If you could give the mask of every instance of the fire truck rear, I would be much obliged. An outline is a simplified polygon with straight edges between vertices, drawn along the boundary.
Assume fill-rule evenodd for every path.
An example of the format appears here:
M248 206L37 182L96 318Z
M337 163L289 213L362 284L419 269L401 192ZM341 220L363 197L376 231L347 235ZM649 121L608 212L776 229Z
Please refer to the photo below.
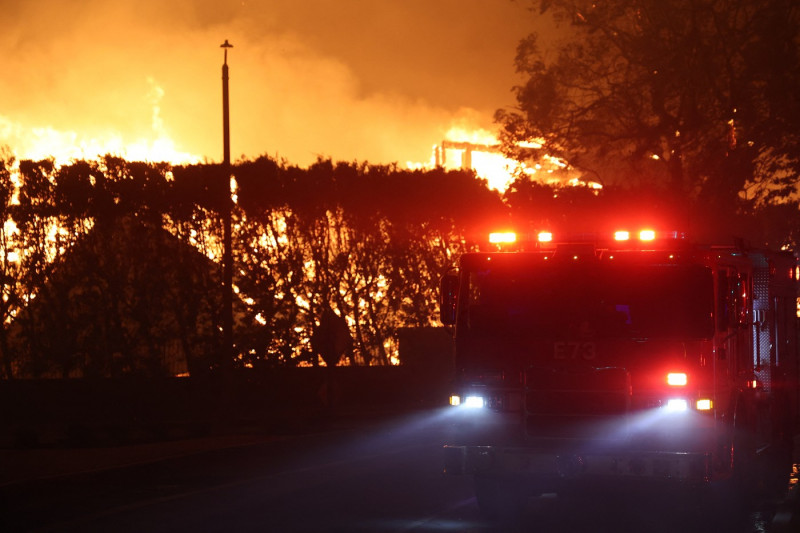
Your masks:
M441 321L453 328L457 374L450 399L453 433L445 451L445 472L474 475L479 506L491 515L515 510L536 494L567 491L594 481L710 486L712 482L743 488L755 483L758 458L770 455L787 460L798 417L797 261L791 254L751 249L741 246L701 246L690 244L681 233L644 230L637 232L621 231L608 235L573 235L563 239L546 231L521 244L512 234L494 236L496 251L467 253L441 282Z

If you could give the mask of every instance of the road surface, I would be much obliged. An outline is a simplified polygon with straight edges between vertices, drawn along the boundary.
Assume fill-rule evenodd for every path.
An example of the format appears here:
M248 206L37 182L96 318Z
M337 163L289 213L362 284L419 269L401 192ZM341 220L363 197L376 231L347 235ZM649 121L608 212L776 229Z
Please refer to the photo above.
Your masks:
M699 518L708 515L678 495L647 493L612 495L605 493L580 501L564 502L552 496L532 501L525 515L513 523L488 522L479 515L470 478L444 476L441 471L442 428L447 416L444 411L432 410L381 421L284 436L227 440L219 449L172 442L170 453L136 458L134 464L94 470L82 465L70 471L63 464L55 477L39 473L32 479L16 479L0 484L0 531L227 532L486 532L515 531L570 532L710 532L721 530L721 522ZM773 524L780 501L751 502L739 509L731 509L732 518L725 522L724 531L743 533L783 531ZM98 466L107 454L109 450L97 450Z

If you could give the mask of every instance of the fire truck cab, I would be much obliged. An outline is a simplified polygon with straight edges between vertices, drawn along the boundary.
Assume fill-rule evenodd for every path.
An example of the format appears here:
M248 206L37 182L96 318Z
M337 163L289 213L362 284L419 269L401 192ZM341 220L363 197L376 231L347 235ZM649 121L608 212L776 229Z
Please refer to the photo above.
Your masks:
M493 236L494 251L465 253L441 282L440 319L454 334L456 371L451 398L452 434L444 450L446 473L475 476L478 505L491 515L521 504L530 496L564 490L591 480L670 483L706 485L716 480L742 486L753 483L756 458L768 452L785 458L798 423L797 260L789 253L750 249L742 245L702 246L690 243L682 233L647 230L621 231L607 235L572 235L561 238L545 231L523 242L508 234Z

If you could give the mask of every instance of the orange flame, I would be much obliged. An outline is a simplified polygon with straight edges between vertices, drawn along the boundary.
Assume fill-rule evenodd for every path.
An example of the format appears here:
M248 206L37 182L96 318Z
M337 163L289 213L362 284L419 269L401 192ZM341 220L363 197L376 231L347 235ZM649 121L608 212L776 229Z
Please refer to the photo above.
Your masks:
M152 78L148 78L149 89L148 98L152 110L151 125L151 135L132 138L117 131L102 131L89 134L66 130L59 130L51 126L27 126L0 115L0 145L8 145L15 158L37 160L53 158L57 164L64 164L76 160L95 160L109 154L122 157L131 161L168 162L175 164L198 163L202 157L180 150L167 132L160 114L160 102L164 95L164 91Z
M450 128L441 144L433 146L433 155L429 164L407 162L409 168L417 169L441 167L447 169L473 169L477 176L487 180L489 188L504 192L517 175L526 175L548 184L556 184L564 186L587 186L596 190L601 189L602 185L596 182L588 181L574 173L567 162L557 157L545 154L539 161L528 164L505 157L501 150L501 145L496 135L483 128L468 128L459 126ZM540 138L519 143L520 147L539 149L543 147L543 142Z
M530 166L524 163L505 157L501 151L501 146L496 134L482 128L468 128L459 126L450 128L441 144L433 146L433 154L430 164L408 162L408 167L418 169L440 167L447 169L473 169L477 176L487 180L489 188L504 192L517 175L524 174L531 176L538 175L544 182L569 184L582 183L577 177L565 180L563 176L554 177L557 170L569 170L568 164L560 159L545 155L540 162ZM524 147L542 148L542 141L536 140L519 144Z

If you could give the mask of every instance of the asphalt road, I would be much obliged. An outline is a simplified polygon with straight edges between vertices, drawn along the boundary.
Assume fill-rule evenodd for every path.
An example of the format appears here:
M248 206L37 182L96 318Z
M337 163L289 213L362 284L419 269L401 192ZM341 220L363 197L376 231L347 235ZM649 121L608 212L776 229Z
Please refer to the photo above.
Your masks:
M444 532L540 531L545 532L705 532L722 531L740 533L784 531L773 523L781 511L780 500L754 501L731 510L723 522L680 495L642 492L621 495L608 493L568 502L550 496L531 502L525 515L513 523L499 523L484 520L477 510L470 478L444 476L441 472L442 427L447 417L442 411L430 411L377 422L289 436L224 441L220 447L198 447L188 442L171 448L170 453L140 457L132 464L110 463L100 470L88 468L61 469L57 476L38 475L31 479L19 478L0 484L0 531L218 532Z

